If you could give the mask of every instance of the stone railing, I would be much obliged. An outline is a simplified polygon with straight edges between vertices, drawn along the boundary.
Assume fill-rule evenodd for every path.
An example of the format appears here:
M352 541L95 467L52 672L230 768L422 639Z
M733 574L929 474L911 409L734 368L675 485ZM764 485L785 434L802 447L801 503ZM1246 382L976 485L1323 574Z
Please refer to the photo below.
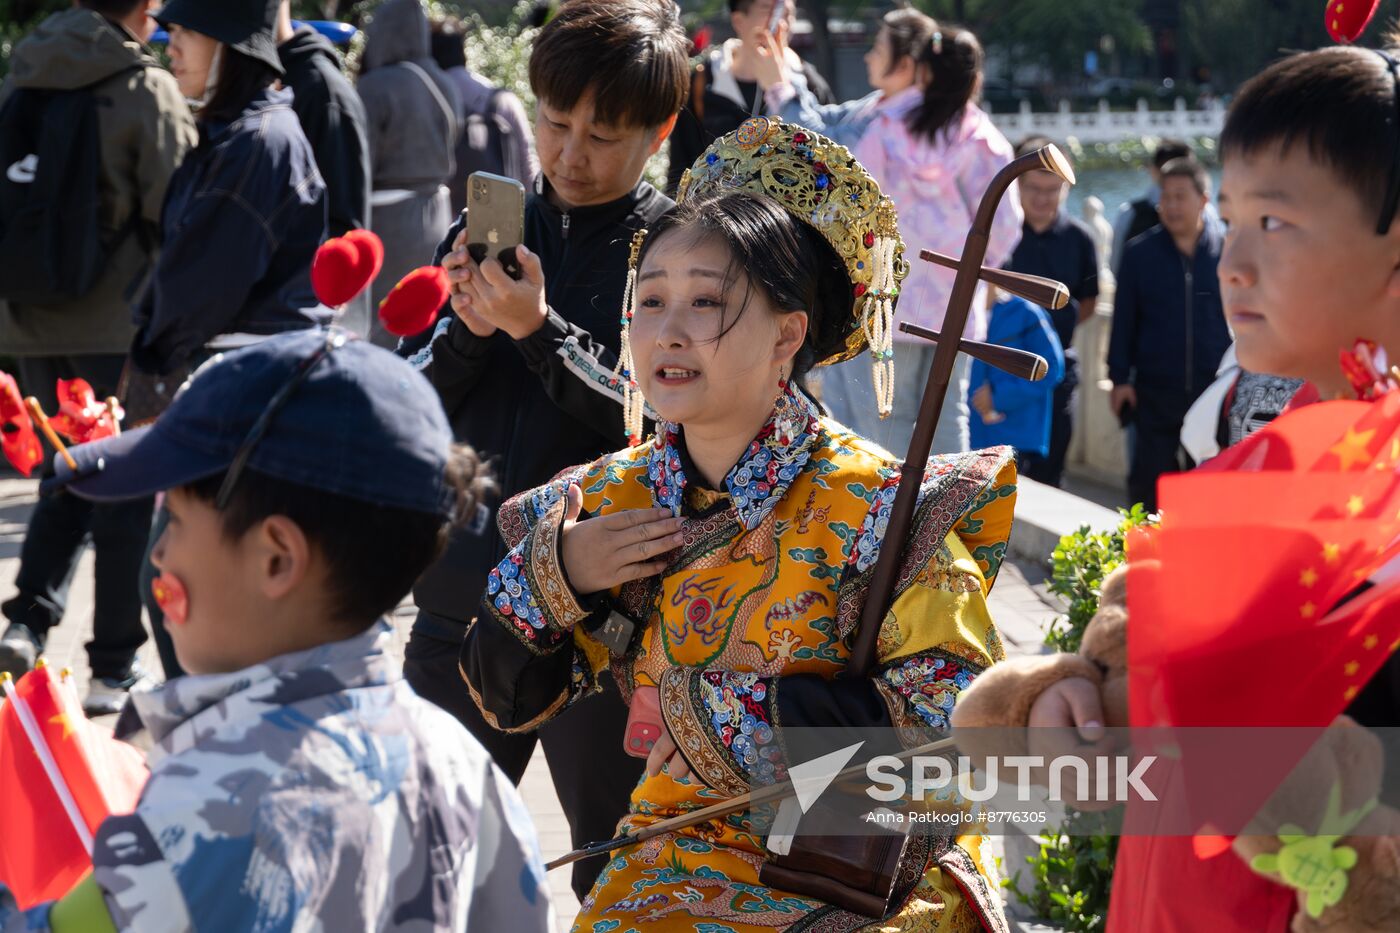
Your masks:
M1028 101L1022 101L1020 112L992 114L993 123L1010 139L1017 140L1036 133L1060 141L1073 137L1081 143L1113 142L1130 137L1182 137L1217 136L1223 128L1225 109L1217 103L1206 110L1189 110L1184 99L1177 98L1173 110L1150 110L1146 100L1139 99L1135 111L1113 111L1102 99L1094 112L1072 112L1068 101L1062 101L1058 110L1051 112L1033 112Z

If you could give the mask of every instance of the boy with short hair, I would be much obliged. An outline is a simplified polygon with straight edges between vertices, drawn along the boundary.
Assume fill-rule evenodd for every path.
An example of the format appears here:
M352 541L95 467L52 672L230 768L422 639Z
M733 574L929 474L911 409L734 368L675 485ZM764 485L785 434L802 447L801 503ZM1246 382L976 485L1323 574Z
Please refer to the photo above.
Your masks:
M1218 266L1224 312L1234 332L1240 364L1247 369L1308 380L1290 407L1322 399L1358 397L1339 362L1339 354L1353 352L1359 339L1374 341L1380 349L1400 353L1400 224L1394 223L1400 195L1400 63L1394 35L1386 52L1350 47L1298 53L1274 64L1245 84L1235 98L1219 145L1224 165L1219 208L1228 226ZM1300 912L1303 896L1255 873L1233 855L1205 862L1194 854L1189 837L1125 837L1120 844L1109 931L1333 930L1327 909L1317 919ZM1070 676L1044 689L1031 707L1030 722L1036 726L1072 726L1088 731L1107 720L1099 690L1086 679ZM1400 655L1391 644L1388 660L1349 701L1342 714L1365 728L1400 726ZM1393 857L1394 840L1357 833L1341 839L1359 851L1349 881L1353 891L1394 891L1400 882L1400 865ZM1258 626L1262 639L1274 620L1263 617L1240 622ZM1392 929L1393 915L1366 929ZM1290 721L1289 710L1280 710L1280 726ZM1385 800L1370 819L1389 809Z
M279 335L208 364L154 426L72 449L77 471L61 466L54 482L93 500L117 500L167 489L170 521L152 556L161 576L156 583L180 662L193 675L133 697L130 713L152 741L151 775L134 814L107 818L95 835L92 874L58 905L42 905L22 922L0 887L0 928L153 930L276 929L379 930L552 929L553 915L532 828L514 789L460 725L409 689L388 652L392 633L384 619L442 547L450 521L474 511L489 482L471 450L455 447L433 388L396 356L331 328Z

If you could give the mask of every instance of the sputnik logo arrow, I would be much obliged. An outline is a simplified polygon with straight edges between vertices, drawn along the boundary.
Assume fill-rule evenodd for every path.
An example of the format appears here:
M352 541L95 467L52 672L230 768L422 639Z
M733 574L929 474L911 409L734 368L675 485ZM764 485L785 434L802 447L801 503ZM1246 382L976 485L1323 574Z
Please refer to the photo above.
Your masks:
M789 778L794 788L795 796L784 799L780 805L767 841L768 849L778 855L788 855L801 818L825 791L863 745L863 741L788 768Z

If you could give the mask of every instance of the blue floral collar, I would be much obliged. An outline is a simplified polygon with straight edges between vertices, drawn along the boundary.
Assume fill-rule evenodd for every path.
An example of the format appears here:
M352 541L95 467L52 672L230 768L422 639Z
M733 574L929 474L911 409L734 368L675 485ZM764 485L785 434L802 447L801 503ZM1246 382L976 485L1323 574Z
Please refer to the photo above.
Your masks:
M774 509L805 465L818 440L820 412L813 402L790 388L780 395L768 420L724 480L725 489L733 500L741 524L748 530L756 529ZM681 515L687 484L683 463L681 425L662 421L648 457L648 483L658 506L668 508L676 515Z

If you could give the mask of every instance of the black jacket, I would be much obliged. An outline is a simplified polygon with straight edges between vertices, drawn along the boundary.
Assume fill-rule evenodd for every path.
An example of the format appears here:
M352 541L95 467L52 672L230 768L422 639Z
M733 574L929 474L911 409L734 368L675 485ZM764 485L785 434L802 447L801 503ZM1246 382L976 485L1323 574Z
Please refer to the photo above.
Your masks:
M294 96L292 107L310 144L327 191L329 237L342 236L347 230L370 227L370 161L365 109L354 87L342 71L340 58L329 41L309 27L303 27L278 47L279 57L285 70L284 84L292 89Z
M716 92L712 84L711 75L716 57L712 54L692 72L691 97L681 111L670 139L667 192L674 197L682 175L715 140L737 129L750 115L756 85L752 82L738 82L740 93L747 101L741 105L728 96ZM802 71L808 86L821 105L836 102L827 83L810 63L803 61ZM697 90L701 97L700 107L695 105Z
M625 446L620 395L610 378L619 348L621 307L633 231L652 225L675 205L644 181L630 195L609 204L560 212L539 190L526 201L524 244L541 258L550 313L543 328L520 342L500 331L486 340L473 335L446 305L434 329L402 344L399 350L424 372L438 390L457 438L492 460L501 495L476 523L455 533L446 553L420 580L413 594L421 613L416 628L459 642L466 623L476 615L488 573L507 553L494 524L497 503L548 481L561 471ZM460 217L440 246L435 261L440 262L465 222Z
M1138 414L1159 423L1180 423L1191 403L1214 382L1219 364L1232 341L1224 317L1217 270L1223 238L1218 226L1208 222L1200 237L1194 256L1188 259L1180 254L1170 233L1161 226L1137 238L1127 245L1117 281L1113 322L1108 359L1109 376L1115 385L1132 383L1138 391Z
M291 92L269 88L258 93L233 123L202 122L199 141L171 179L162 211L162 242L159 261L134 312L137 334L131 352L132 362L146 373L165 374L190 361L210 340L222 334L242 333L267 335L308 327L325 320L330 312L319 305L310 282L310 265L326 231L325 191L312 151L290 105Z

